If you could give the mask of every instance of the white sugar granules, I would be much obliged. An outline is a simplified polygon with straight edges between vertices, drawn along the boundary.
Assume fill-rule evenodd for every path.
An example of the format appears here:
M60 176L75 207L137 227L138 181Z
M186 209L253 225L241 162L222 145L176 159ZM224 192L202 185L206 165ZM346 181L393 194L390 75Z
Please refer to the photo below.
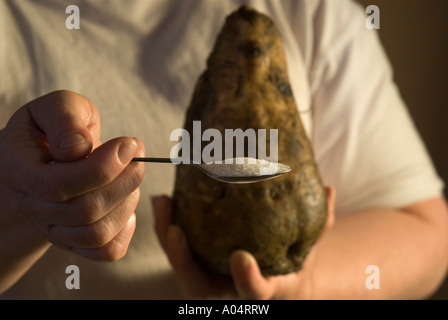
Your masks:
M268 160L250 158L244 157L240 157L236 158L224 160L222 163L212 163L203 165L202 167L209 172L214 175L224 177L257 176L262 176L288 172L292 169L287 165L279 163L267 161Z

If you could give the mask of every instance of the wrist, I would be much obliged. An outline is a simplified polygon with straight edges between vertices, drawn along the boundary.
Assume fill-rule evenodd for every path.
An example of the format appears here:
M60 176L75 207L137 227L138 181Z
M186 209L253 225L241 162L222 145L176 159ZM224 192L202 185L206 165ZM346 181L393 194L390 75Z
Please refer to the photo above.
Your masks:
M23 219L21 215L16 212L12 209L15 205L10 202L18 200L14 197L8 198L9 193L5 185L0 184L0 205L2 209L0 211L0 293L4 292L23 276L23 275L47 250L51 244L27 222Z
M315 281L314 280L316 267L315 266L316 256L318 253L318 243L312 247L310 252L307 256L303 264L302 268L299 272L299 281L297 293L295 299L304 300L311 300L315 299L314 289L314 285Z

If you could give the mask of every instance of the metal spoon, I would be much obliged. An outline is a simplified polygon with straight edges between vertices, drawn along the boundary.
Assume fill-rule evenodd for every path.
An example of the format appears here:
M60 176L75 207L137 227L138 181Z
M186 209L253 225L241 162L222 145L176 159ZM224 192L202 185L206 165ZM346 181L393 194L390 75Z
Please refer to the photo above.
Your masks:
M237 184L253 183L267 180L275 178L280 176L292 170L289 168L272 174L260 175L232 176L224 176L215 174L210 171L207 164L203 164L185 163L181 162L181 164L187 164L195 166L201 170L211 178L221 182ZM132 161L144 162L165 163L173 163L170 158L133 158Z

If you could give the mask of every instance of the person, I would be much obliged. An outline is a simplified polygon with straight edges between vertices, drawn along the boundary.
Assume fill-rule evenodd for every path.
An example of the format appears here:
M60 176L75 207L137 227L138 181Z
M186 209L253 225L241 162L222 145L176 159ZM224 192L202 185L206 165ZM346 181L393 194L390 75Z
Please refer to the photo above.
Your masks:
M65 20L75 18L62 0L0 2L1 43L0 134L0 298L5 299L164 299L236 297L243 299L297 299L426 298L440 285L448 265L448 219L446 203L442 196L443 184L435 170L394 83L392 71L375 31L366 28L364 9L351 1L313 0L284 1L256 0L71 1L79 10L79 29L67 28ZM271 17L282 35L285 46L292 89L309 136L324 183L328 186L329 218L326 229L308 256L301 271L282 276L263 278L253 257L248 252L236 251L230 258L232 280L205 273L193 257L181 229L172 224L172 193L175 165L132 163L131 158L144 155L167 156L172 145L169 139L171 130L183 127L183 118L198 77L226 16L244 3ZM78 282L72 280L76 269Z

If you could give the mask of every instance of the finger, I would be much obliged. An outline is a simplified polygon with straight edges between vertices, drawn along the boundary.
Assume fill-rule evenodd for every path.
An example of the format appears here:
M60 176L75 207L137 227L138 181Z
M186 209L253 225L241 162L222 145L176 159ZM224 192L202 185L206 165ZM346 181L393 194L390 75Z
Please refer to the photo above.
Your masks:
M51 160L70 161L82 159L89 155L93 147L99 144L100 121L97 110L91 101L80 95L66 91L57 91L36 99L19 109L10 120L2 133L4 137L1 144L2 157L0 163L1 171L4 175L2 180L11 186L22 191L30 191L31 187L27 189L25 187L30 183L32 187L38 187L45 186L47 172L40 172Z
M172 224L172 200L166 196L152 197L155 219L155 229L160 243L166 253L176 275L183 286L185 291L190 298L219 297L230 294L235 295L232 285L227 276L223 276L215 275L211 276L205 272L197 262L189 248L184 234L180 227Z
M336 193L334 187L328 186L330 187L325 187L327 198L327 216L326 223L320 236L321 237L331 228L333 227L335 220L335 201Z
M125 169L115 180L101 188L88 192L73 199L59 203L48 202L39 198L28 195L23 196L23 199L17 205L19 210L27 219L44 228L50 225L71 226L81 226L93 223L101 219L117 205L123 201L131 193L139 187L144 175L145 166L137 162L131 162Z
M268 299L272 296L273 290L269 283L262 275L255 259L250 253L242 250L237 250L232 255L230 261L230 265L235 287L238 293L239 299L258 300Z
M31 102L27 105L35 123L45 134L48 140L50 152L56 161L71 161L81 159L90 153L95 143L99 138L100 130L100 121L98 112L92 101L81 95L65 90L50 93Z
M166 249L167 255L175 273L187 292L191 296L200 298L203 294L203 289L210 290L213 288L210 284L207 276L202 269L196 262L189 249L187 243L185 236L181 229L177 226L171 225L167 231Z
M110 262L115 261L123 257L126 253L135 230L136 224L136 215L132 214L124 226L116 236L112 240L102 247L98 248L72 248L71 251L75 253L88 259L97 261Z
M34 196L50 202L64 202L71 199L104 186L115 180L118 175L123 171L137 153L138 149L138 144L134 139L124 137L114 139L102 145L93 152L89 158L71 162L61 162L53 164L39 164L27 162L22 166L22 173L20 176L26 175L27 180L20 180L14 178L13 186Z
M32 220L35 224L43 226L55 225L66 226L81 226L93 223L101 219L140 185L143 175L142 171L135 164L131 164L114 181L102 188L92 191L68 201L60 203L55 203L49 202L30 196L24 196L19 206L19 210L28 220Z
M141 190L137 189L110 212L101 219L91 224L83 226L72 227L55 225L51 226L47 232L47 237L49 241L57 245L61 245L70 247L85 248L99 248L104 246L112 240L120 231L134 212L138 202Z
M166 196L151 197L155 222L154 226L156 234L158 238L159 242L164 250L166 251L167 233L168 228L172 222L172 208L173 204L170 198Z

